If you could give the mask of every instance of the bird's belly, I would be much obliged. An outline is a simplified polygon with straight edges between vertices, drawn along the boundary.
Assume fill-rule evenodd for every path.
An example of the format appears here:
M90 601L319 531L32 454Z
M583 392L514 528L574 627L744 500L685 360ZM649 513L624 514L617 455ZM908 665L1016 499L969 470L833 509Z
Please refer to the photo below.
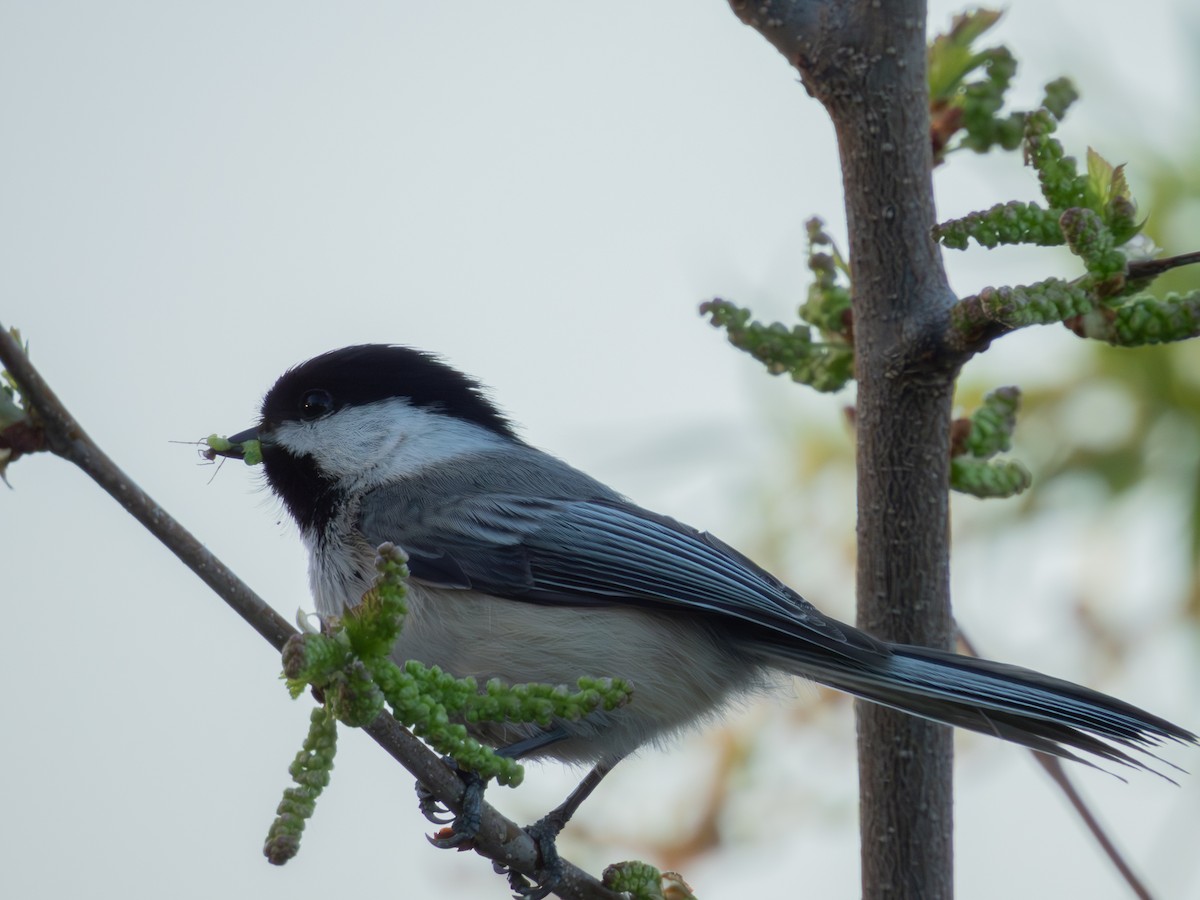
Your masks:
M755 686L760 671L706 626L671 615L624 606L569 607L504 600L471 591L430 588L414 580L409 582L409 613L393 654L400 663L411 658L440 668L458 677L474 676L482 685L494 677L511 684L535 682L574 687L580 677L623 678L634 687L631 702L617 710L596 712L579 721L555 722L571 736L531 754L587 763L621 758L644 744L664 739L715 713L735 695ZM472 728L477 737L497 747L541 732L535 724L496 724Z

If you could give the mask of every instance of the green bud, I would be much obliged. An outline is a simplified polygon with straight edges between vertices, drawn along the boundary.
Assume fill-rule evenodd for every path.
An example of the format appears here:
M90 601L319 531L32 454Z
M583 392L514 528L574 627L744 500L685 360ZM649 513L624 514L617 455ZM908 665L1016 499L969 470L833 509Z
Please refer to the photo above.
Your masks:
M956 457L951 460L950 484L954 490L981 498L1007 498L1021 493L1031 485L1032 477L1028 470L1018 462L1010 460L983 460L966 457Z
M1064 211L1059 220L1059 225L1071 251L1082 259L1090 275L1100 283L1119 288L1123 283L1123 277L1126 270L1126 258L1118 248L1114 236L1099 214L1091 209L1075 207Z
M344 642L323 634L304 633L291 636L285 644L283 652L283 674L294 697L299 695L307 684L321 687L330 682L334 677L349 661L349 651Z
M1200 336L1200 289L1183 295L1171 293L1161 299L1146 295L1139 295L1114 308L1095 310L1073 322L1072 327L1080 336L1104 341L1116 346L1131 347L1178 341Z
M980 245L990 249L1000 245L1031 244L1042 246L1057 246L1065 242L1059 225L1060 211L1043 209L1036 203L1011 201L937 225L933 231L934 237L950 249L966 249L971 238Z
M300 844L300 835L291 831L296 826L285 823L285 818L275 820L280 823L280 827L275 831L270 832L263 848L264 855L272 865L280 866L285 864L298 853Z
M1042 105L1055 118L1060 121L1064 118L1069 107L1080 97L1073 83L1067 78L1063 77L1049 82L1044 89L1045 93Z
M964 443L965 452L976 458L986 459L1011 448L1011 439L1016 423L1016 415L1020 401L1020 392L1018 388L1010 386L1000 388L988 394L980 407L971 417L971 429Z
M242 444L243 460L247 466L255 466L261 464L263 459L261 444L258 440L248 440Z
M841 342L815 343L809 328L799 325L788 328L780 323L764 324L751 321L751 313L724 300L716 299L701 305L700 311L710 316L711 323L726 330L728 339L733 345L748 352L766 366L769 373L775 375L790 374L794 381L807 384L823 392L837 391L853 376L853 351L851 345Z
M1034 325L1056 323L1089 312L1095 305L1095 296L1084 286L1052 278L1030 285L1012 287L986 288L977 295L965 297L951 308L951 320L956 330L969 337L991 323L998 323L1012 329Z
M1055 119L1047 109L1039 109L1027 115L1025 125L1025 152L1027 161L1034 167L1038 175L1044 197L1051 207L1064 210L1073 207L1086 205L1087 189L1087 180L1077 175L1075 160L1071 157L1066 156L1060 143L1052 136L1057 127Z
M663 873L647 863L639 861L627 861L610 865L604 870L602 878L603 884L611 890L629 895L635 900L695 900L695 894L679 874L671 872Z
M246 465L252 466L260 464L262 460L261 443L255 438L236 445L225 437L213 433L204 440L209 449L205 455L211 460L217 455L240 457Z
M273 865L282 865L296 855L300 845L300 838L307 821L313 815L317 798L328 783L336 751L336 721L326 709L318 708L311 712L309 730L301 751L288 769L296 786L285 789L263 848L264 854Z
M353 727L363 727L373 722L384 708L384 695L361 660L356 660L341 672L341 677L332 682L326 689L326 700L330 709L340 721Z

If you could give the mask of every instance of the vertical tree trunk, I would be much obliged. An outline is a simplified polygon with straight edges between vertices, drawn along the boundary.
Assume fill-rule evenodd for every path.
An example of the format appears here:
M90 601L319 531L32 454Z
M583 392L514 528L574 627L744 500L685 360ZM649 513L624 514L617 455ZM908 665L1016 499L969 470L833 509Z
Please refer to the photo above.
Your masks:
M837 95L828 103L835 123L843 170L853 287L857 396L857 625L876 635L897 642L949 647L952 633L948 580L949 436L954 370L937 366L951 296L930 230L934 223L925 67L924 15L890 20L878 11L860 53L872 62L862 97ZM867 703L858 702L861 858L864 897L947 898L953 897L952 740L951 729Z
M948 583L948 500L950 412L957 361L943 347L952 296L930 230L934 222L926 76L925 6L923 0L850 0L730 2L739 17L758 30L798 68L809 91L826 106L836 127L845 188L852 281L857 384L858 566L858 625L890 641L948 647L952 632ZM950 729L862 702L858 711L863 897L933 900L953 897L952 812L952 752Z

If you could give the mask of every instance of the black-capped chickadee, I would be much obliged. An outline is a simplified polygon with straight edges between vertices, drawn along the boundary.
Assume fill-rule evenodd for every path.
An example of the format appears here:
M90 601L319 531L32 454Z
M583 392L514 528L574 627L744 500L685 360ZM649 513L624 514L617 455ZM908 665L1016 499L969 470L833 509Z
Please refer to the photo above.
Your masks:
M630 752L714 716L732 699L764 684L780 670L928 719L981 732L1074 760L1076 749L1106 761L1149 768L1125 750L1146 751L1165 740L1196 742L1191 732L1112 697L1026 669L919 647L887 643L822 614L794 591L717 538L635 505L607 486L521 440L478 383L426 353L398 346L362 345L325 353L286 372L265 395L259 426L230 440L259 439L267 480L297 523L310 555L309 576L319 614L330 617L357 603L374 578L376 546L390 541L408 552L410 573L409 613L393 655L439 666L455 676L572 685L582 676L615 676L633 683L634 700L622 708L544 727L526 724L492 725L476 730L476 736L515 755L596 764L592 784ZM552 824L557 831L578 802Z

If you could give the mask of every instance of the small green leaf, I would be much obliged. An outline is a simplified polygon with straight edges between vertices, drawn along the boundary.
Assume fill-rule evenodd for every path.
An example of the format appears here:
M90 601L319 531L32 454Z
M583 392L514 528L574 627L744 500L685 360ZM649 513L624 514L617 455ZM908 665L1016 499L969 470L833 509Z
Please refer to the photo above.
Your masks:
M949 97L955 92L967 75L986 61L973 48L974 42L994 26L1002 15L1000 11L984 9L975 9L959 15L953 19L950 30L935 37L930 44L928 52L928 81L931 100L936 100Z
M1101 211L1117 198L1133 200L1123 172L1125 165L1114 166L1102 157L1099 153L1089 146L1087 150L1088 189L1089 207L1097 211Z

